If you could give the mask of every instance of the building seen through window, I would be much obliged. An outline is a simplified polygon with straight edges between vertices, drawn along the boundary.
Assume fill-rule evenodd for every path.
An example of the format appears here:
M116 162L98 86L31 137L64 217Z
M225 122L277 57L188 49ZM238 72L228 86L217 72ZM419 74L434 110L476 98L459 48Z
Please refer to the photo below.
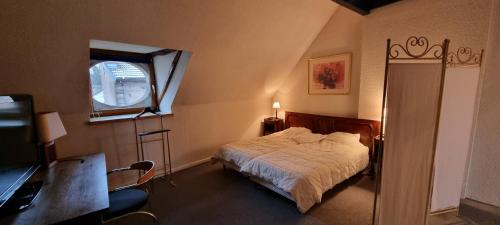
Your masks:
M151 89L151 84L150 77L147 65L139 63L135 63L114 61L105 61L94 64L89 70L92 93L92 98L95 110L104 110L113 108L147 107L150 103Z

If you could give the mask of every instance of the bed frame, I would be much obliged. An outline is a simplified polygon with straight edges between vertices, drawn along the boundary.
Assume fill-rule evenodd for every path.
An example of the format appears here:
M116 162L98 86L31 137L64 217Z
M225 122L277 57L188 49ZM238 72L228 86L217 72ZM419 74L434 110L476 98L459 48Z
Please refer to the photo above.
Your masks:
M285 129L292 127L305 127L309 129L314 133L328 134L334 132L339 132L360 133L360 142L369 148L369 158L370 160L369 169L371 166L375 157L373 154L374 150L374 140L375 136L379 135L380 129L380 122L378 121L352 118L337 117L293 112L285 112ZM281 195L290 200L296 202L289 192L284 191L270 183L257 177L251 176L248 174L243 174L249 177L249 179ZM229 168L233 169L239 172L240 170L239 166L231 162L221 160L217 160L222 164L224 169Z
M295 202L295 199L287 192L277 187L271 183L259 178L254 176L250 176L249 174L243 173L242 174L247 177L254 182L258 183L259 184L288 199ZM231 162L219 159L216 161L212 161L212 163L220 162L223 166L223 169L226 170L226 168L229 168L236 171L241 173L240 171L240 167L237 165Z

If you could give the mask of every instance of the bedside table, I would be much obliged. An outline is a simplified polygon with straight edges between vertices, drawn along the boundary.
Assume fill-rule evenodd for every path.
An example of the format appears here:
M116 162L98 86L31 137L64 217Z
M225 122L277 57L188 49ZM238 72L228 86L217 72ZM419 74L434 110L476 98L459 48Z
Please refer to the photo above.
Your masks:
M266 135L283 130L284 126L284 122L283 119L272 117L264 119L263 126L263 135Z
M377 155L378 157L378 153L381 149L380 148L381 146L383 150L384 143L384 139L378 135L374 139L374 162L378 162L377 159L378 161Z
M371 166L372 167L371 170L370 174L373 175L375 175L377 171L376 170L377 167L379 163L378 160L378 153L382 150L383 152L384 139L385 138L381 137L379 135L374 138L374 143L373 162Z

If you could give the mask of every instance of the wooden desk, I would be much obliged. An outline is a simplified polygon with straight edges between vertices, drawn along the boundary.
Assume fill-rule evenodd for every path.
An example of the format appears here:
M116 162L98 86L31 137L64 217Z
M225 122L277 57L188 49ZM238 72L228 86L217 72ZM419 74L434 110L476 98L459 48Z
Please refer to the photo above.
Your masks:
M77 158L86 159L82 164L80 161L60 161L50 168L37 174L43 181L43 187L31 206L27 209L17 214L0 219L0 224L32 225L60 224L99 224L101 220L101 212L109 207L108 190L107 183L105 157L104 153L98 153Z

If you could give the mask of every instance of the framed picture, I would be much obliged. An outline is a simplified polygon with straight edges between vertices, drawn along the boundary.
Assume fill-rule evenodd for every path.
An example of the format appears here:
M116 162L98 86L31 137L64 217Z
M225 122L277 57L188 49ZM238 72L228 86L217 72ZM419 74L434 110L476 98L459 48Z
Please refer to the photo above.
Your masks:
M349 94L350 89L351 67L351 53L346 53L337 55L313 59L309 60L308 94Z

